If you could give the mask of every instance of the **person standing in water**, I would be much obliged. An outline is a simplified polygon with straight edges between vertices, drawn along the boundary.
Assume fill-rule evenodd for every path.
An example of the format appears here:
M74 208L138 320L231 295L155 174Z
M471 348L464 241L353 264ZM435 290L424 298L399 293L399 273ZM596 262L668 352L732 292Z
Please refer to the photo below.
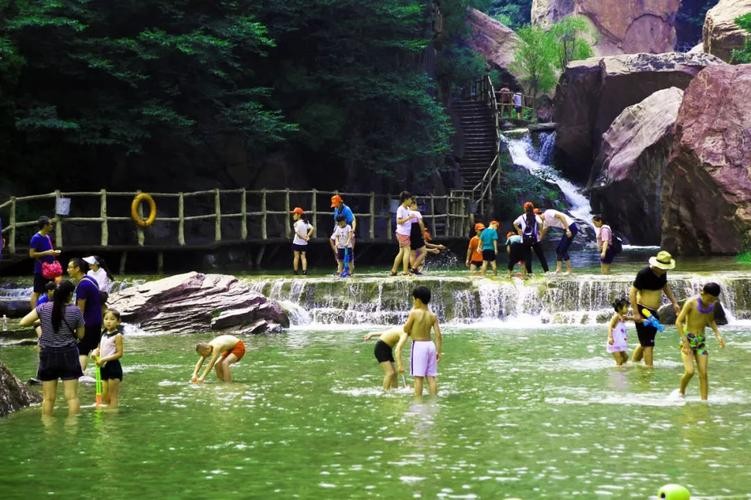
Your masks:
M702 400L708 400L708 351L706 347L704 333L707 325L711 328L721 348L725 348L725 342L718 329L714 315L715 307L721 292L720 286L716 283L706 283L699 295L686 301L676 321L676 325L681 341L681 354L685 371L681 378L679 391L681 396L685 397L686 387L693 376L696 367L699 373L700 395Z
M612 354L617 366L622 366L628 361L628 351L626 321L632 319L628 314L628 307L629 303L626 298L621 298L612 303L615 313L610 320L608 330L608 338L606 346L606 351Z
M644 308L659 321L658 309L660 306L663 293L671 302L677 316L681 311L667 280L667 271L675 268L676 263L669 252L662 250L656 255L650 258L648 266L639 271L630 290L629 297L640 345L633 351L632 362L639 362L643 359L646 367L653 368L653 352L657 330L655 327L644 324L645 317L643 312Z
M592 219L593 225L595 226L597 243L600 261L601 274L609 274L611 265L615 258L617 252L613 244L614 239L612 230L610 226L606 224L604 218L600 215L595 215Z
M535 208L532 202L528 201L523 204L524 213L514 220L513 225L518 234L522 236L525 253L525 264L528 276L532 274L531 253L533 249L539 260L544 273L549 271L548 263L545 257L543 249L539 239L539 234L542 224L542 219L535 212Z
M540 240L544 240L545 236L549 229L556 228L563 230L564 233L556 248L556 273L562 272L562 263L566 262L566 273L569 274L573 271L568 250L579 230L577 225L573 218L562 212L552 209L548 209L542 212L543 226L540 236Z
M104 328L99 346L92 353L92 358L100 369L103 393L102 392L103 401L112 409L117 408L119 404L120 385L123 378L123 371L120 361L124 352L122 331L120 327L121 319L120 313L113 309L107 309L104 314L103 321Z

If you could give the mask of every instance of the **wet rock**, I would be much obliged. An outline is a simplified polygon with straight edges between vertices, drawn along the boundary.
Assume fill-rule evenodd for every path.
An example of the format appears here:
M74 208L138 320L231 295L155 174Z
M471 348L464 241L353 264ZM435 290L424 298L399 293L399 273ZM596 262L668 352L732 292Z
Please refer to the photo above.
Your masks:
M675 140L670 162L664 174L662 197L662 246L672 252L682 255L735 254L744 250L751 237L751 65L723 66L710 66L702 71L686 89L676 124Z
M704 23L702 36L703 50L724 60L730 62L733 50L742 48L751 35L735 23L735 19L751 12L751 0L720 0L714 7L707 12Z
M41 402L42 399L40 394L30 389L17 378L4 364L0 362L0 416L5 416L12 412L17 411L32 404Z
M468 45L474 50L482 55L491 66L504 72L511 76L513 81L504 82L509 85L518 85L520 75L514 74L510 67L514 59L514 54L520 42L515 32L498 21L475 9L469 8L467 20L470 30L467 41Z
M674 127L683 97L683 91L674 87L654 93L639 103L628 107L616 118L603 136L601 153L598 162L601 173L591 189L592 209L603 214L610 225L627 236L631 243L641 245L659 245L661 236L661 215L660 204L663 172L669 160L672 147Z
M598 177L600 171L590 167L599 152L602 135L610 126L614 119L627 107L638 103L659 90L674 87L685 89L698 72L709 65L726 65L719 58L706 54L665 53L661 54L639 54L592 58L570 63L560 78L554 101L555 105L554 121L558 123L556 146L556 165L570 177L582 183L589 183Z
M166 331L179 333L200 332L211 330L223 330L244 331L249 328L255 333L278 331L289 326L289 320L279 304L250 289L248 285L229 275L209 274L191 272L131 287L110 296L108 305L121 312L123 321L138 324L145 331Z
M598 37L593 47L596 55L614 55L626 53L661 53L674 51L676 41L676 16L680 7L680 0L654 0L647 2L640 0L533 0L531 18L533 24L547 27L569 15L579 15L588 19L592 24Z

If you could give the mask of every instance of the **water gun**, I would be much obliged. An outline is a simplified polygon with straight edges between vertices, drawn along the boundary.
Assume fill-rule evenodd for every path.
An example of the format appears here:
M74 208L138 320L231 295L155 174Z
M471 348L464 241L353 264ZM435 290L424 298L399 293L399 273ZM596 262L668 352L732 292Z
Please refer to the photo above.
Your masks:
M665 330L665 326L661 324L657 318L650 313L650 311L645 308L641 312L645 319L643 323L646 326L655 328L658 332L662 332Z
M351 256L350 249L345 247L344 252L344 259L343 270L340 276L341 277L346 277L350 276L350 266Z
M102 392L101 367L97 364L95 364L95 391L96 395L95 397L96 407L100 407L102 403ZM97 361L97 358L94 358L95 362Z

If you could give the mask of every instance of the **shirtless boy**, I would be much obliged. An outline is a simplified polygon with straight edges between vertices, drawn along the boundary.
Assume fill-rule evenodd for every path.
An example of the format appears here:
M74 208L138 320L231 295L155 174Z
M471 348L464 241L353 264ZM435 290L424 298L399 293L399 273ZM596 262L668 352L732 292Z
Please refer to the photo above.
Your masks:
M401 358L401 350L408 336L412 337L413 342L410 356L411 374L414 378L414 388L415 394L418 398L422 396L424 379L428 378L429 392L433 396L437 395L437 364L441 357L442 337L439 324L436 315L429 310L427 305L431 297L431 292L427 287L419 286L413 290L413 308L410 312L403 330L407 335L400 337L396 350L397 371L401 373L404 371ZM435 342L431 337L431 329L435 332Z
M371 333L364 335L364 340L370 340L375 337L379 337L374 348L374 355L382 368L384 373L383 386L384 391L397 387L397 381L394 356L392 351L402 337L406 340L407 334L404 332L402 327L396 327L385 331ZM397 353L397 357L401 360L401 350L402 342Z
M681 354L685 370L680 382L680 395L685 396L686 387L693 376L695 367L698 368L701 400L708 400L708 353L705 343L705 327L709 326L712 330L722 349L725 345L724 340L720 334L714 318L714 310L720 294L720 286L715 283L706 283L699 296L687 300L676 320L676 325L681 341Z
M203 383L208 373L212 368L216 368L216 375L220 381L228 382L232 382L232 377L229 367L243 358L245 351L245 346L243 341L231 335L221 335L211 340L209 343L198 343L196 346L196 352L201 356L196 365L191 380L194 383ZM198 373L203 363L210 356L210 360L202 375L199 378Z

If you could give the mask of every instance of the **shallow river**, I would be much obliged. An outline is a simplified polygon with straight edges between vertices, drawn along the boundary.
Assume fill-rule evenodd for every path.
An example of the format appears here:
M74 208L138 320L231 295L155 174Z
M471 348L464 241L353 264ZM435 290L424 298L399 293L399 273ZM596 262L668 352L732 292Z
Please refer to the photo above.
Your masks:
M440 397L416 402L407 388L385 396L380 393L381 372L372 354L373 343L361 342L363 330L293 330L284 335L252 338L245 358L234 369L235 384L220 387L213 378L203 387L187 383L196 359L192 347L201 336L127 337L122 402L119 414L93 410L93 386L82 386L82 416L68 420L60 393L55 419L44 425L37 406L0 420L3 468L0 489L3 498L74 497L89 496L106 497L325 498L365 497L402 498L484 498L647 497L669 482L684 484L697 496L745 495L751 492L751 330L724 326L728 347L722 351L710 340L710 404L698 402L698 382L692 381L686 402L673 396L681 371L674 328L658 337L654 371L632 366L618 370L603 348L607 332L600 326L524 330L447 328L439 380ZM0 347L0 359L23 379L34 374L36 353L32 347Z

